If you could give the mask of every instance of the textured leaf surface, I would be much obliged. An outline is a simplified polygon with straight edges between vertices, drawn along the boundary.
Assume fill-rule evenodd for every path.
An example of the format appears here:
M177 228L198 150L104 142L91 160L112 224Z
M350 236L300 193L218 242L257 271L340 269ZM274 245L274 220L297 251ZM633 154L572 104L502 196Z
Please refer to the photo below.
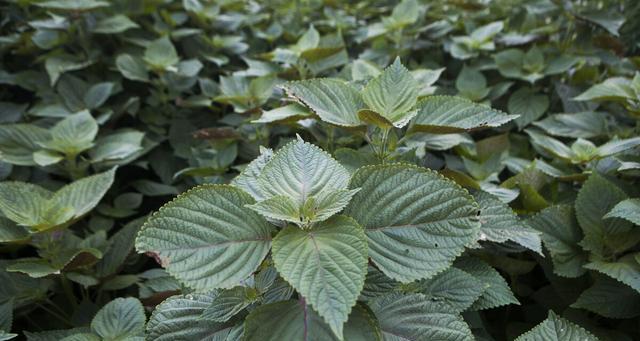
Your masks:
M417 101L418 91L418 84L406 68L401 63L398 57L393 64L388 67L378 76L369 82L362 92L363 99L369 108L395 124L399 122L403 122L399 127L407 123L406 117L408 113L415 105Z
M200 317L202 319L220 322L225 322L241 311L253 302L256 294L254 289L245 287L238 286L221 292L215 298L210 306L206 308Z
M169 298L156 307L150 318L146 328L147 340L162 341L185 340L225 340L232 330L232 326L205 320L199 319L200 315L210 306L217 294L215 293L204 293L202 294L194 294L175 296Z
M588 254L582 250L578 243L582 240L582 233L575 218L574 211L570 205L559 205L546 208L526 222L535 230L542 232L542 239L546 248L549 252L554 266L554 273L560 276L567 277L578 277L585 273L583 266L587 262Z
M414 284L409 284L409 289L423 294L430 300L448 304L454 312L461 313L471 306L482 294L485 290L485 284L471 275L454 267L452 267L428 280L422 280Z
M510 115L485 105L475 103L464 98L452 96L430 96L418 103L418 113L415 118L414 123L414 129L421 131L435 133L452 133L475 129L495 127L502 125L518 117L518 115Z
M550 310L548 318L531 330L517 338L515 341L561 341L570 340L593 341L598 341L597 338L581 327L563 318L557 316Z
M366 239L361 227L351 218L343 216L337 216L327 221L323 222L309 230L304 230L290 226L278 234L273 243L273 257L276 267L281 274L306 300L330 326L337 336L342 337L342 326L355 303L363 286L366 273L367 257L367 250Z
M14 124L12 125L0 125L0 160L4 161L11 164L27 166L34 166L36 164L33 158L33 153L41 148L37 142L45 141L50 138L50 134L48 130L31 124Z
M21 225L28 226L36 226L42 222L48 208L48 200L54 193L34 184L18 182L2 182L0 185L0 209L4 215L11 220Z
M469 327L458 314L451 312L451 308L444 304L432 301L422 294L411 294L393 293L376 299L371 302L370 306L379 322L386 341L406 341L411 340L420 341L443 340L451 341L474 340Z
M540 233L527 227L521 222L517 216L509 206L496 197L481 191L473 195L480 206L481 211L480 215L481 229L480 239L501 243L510 240L542 255Z
M475 301L471 308L473 310L481 310L490 309L510 304L519 304L505 280L497 271L487 264L480 260L475 258L464 258L456 263L456 267L470 274L483 283L485 290L478 300Z
M344 126L357 126L362 125L357 115L358 110L365 107L364 101L357 89L342 80L336 79L312 79L287 83L284 87L287 94L309 108L315 113L324 121L334 124Z
M300 209L297 203L291 197L284 195L277 195L251 205L245 206L267 218L278 220L286 221L298 224L302 222Z
M248 164L246 168L236 177L232 180L231 184L243 190L251 195L257 201L265 199L258 183L258 178L265 166L273 156L273 150L267 148L263 148L260 155Z
M301 207L310 196L314 196L322 191L346 188L349 180L349 175L346 169L342 166L328 154L316 146L298 139L282 147L264 167L258 180L261 191L268 197L279 195L286 195L293 199Z
M97 205L113 183L116 170L116 168L112 168L111 170L101 173L86 177L71 183L65 186L56 192L51 199L54 203L63 207L72 207L74 210L74 218L83 216Z
M618 218L625 219L637 225L640 225L640 199L635 198L633 199L627 199L620 202L609 211L603 218Z
M157 254L168 272L187 285L200 291L234 286L254 272L269 250L271 238L271 225L260 216L244 206L255 202L248 194L234 187L225 185L204 185L188 191L164 206L145 223L136 240L136 247L139 252L152 252Z
M369 254L375 264L389 277L404 282L430 277L447 268L465 247L477 239L480 226L477 218L478 206L467 192L454 183L433 172L423 168L402 164L364 167L355 172L349 187L361 189L354 197L343 213L356 219L365 229L369 245Z
M251 312L245 323L244 341L273 341L290 340L313 341L335 341L340 340L323 321L321 317L302 301L295 301L289 300L260 306ZM364 308L356 306L350 315L349 320L345 325L345 340L354 341L382 341L378 325Z
M92 330L104 340L120 340L143 335L146 319L143 306L138 299L132 298L117 298L103 307L96 315L91 323Z

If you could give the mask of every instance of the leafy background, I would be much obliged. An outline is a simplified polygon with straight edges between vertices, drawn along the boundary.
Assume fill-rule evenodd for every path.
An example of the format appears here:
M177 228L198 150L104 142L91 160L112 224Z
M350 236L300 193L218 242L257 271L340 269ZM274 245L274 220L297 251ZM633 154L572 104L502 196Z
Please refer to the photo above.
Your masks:
M191 338L213 327L198 318L204 311L223 322L239 313L256 312L243 335L250 340L300 312L285 300L294 290L268 267L254 279L272 278L268 292L237 288L225 293L227 300L241 298L231 311L208 311L216 295L192 292L164 270L157 254L134 251L134 238L150 213L196 184L229 184L253 159L300 137L330 153L350 174L363 165L400 161L432 169L471 191L480 208L480 237L448 271L402 286L402 294L379 295L400 285L370 266L360 301L353 314L365 325L373 312L386 341L394 334L433 337L426 326L444 310L463 316L448 315L451 329L468 330L478 340L578 339L631 340L640 338L640 253L639 150L640 84L637 31L640 6L634 1L325 1L15 0L0 2L0 212L0 340L16 336L36 340L60 339ZM347 106L342 115L309 99L311 85L337 91ZM363 89L387 67L406 87L379 92ZM389 108L378 98L410 93L413 101ZM324 340L333 337L315 314L312 334ZM178 306L192 309L182 323L165 314ZM224 328L228 341L243 337L242 328ZM331 77L330 85L311 83L309 79ZM419 112L411 113L417 99L426 99ZM468 339L469 335L448 334L442 339ZM415 329L393 329L417 320ZM402 271L395 280L414 279ZM358 212L351 209L350 215L363 224ZM438 308L428 301L442 301L446 308ZM258 306L257 301L279 303Z

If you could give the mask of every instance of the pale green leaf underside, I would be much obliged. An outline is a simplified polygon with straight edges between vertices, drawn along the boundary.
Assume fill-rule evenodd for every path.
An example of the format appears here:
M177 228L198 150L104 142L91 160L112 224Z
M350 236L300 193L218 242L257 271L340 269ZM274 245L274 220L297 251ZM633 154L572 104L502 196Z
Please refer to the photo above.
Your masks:
M450 307L445 304L434 302L422 294L413 294L393 293L376 299L371 302L370 306L379 322L384 336L384 341L428 341L435 340L458 341L472 341L474 338L468 326L460 315L451 311Z
M231 288L254 272L257 267L269 251L272 227L268 222L245 206L255 202L250 196L241 190L227 185L203 185L186 192L164 206L147 221L138 235L135 246L139 252L151 252L157 254L166 270L186 285L200 291L210 290L216 288Z
M344 81L337 79L326 78L324 79L314 79L287 83L284 88L288 95L309 108L324 121L334 124L344 126L357 126L362 125L357 115L358 110L364 108L365 104L358 90Z
M435 133L452 133L483 128L497 127L513 120L519 115L509 115L503 112L485 105L475 103L464 98L452 96L431 96L421 101L417 104L418 112L414 120L414 129L420 131Z
M212 303L217 294L213 293L200 294L196 293L187 295L173 296L169 298L156 307L150 318L146 328L147 340L160 341L187 340L225 340L233 328L229 324L225 324L199 319L201 315Z
M405 164L393 164L389 165L363 167L356 172L351 180L350 188L362 188L354 197L343 213L356 219L365 229L369 245L369 254L375 264L389 277L404 282L430 277L447 268L466 246L477 240L480 226L477 216L479 208L470 195L462 188L433 171Z
M581 327L563 318L557 316L550 310L548 318L531 330L517 338L515 341L562 341L569 340L592 341L598 341L598 339Z
M366 239L362 229L353 219L343 216L337 216L316 225L309 230L303 230L296 227L290 226L281 231L273 241L273 258L277 269L285 280L289 282L306 300L330 326L337 336L342 337L343 326L363 287L366 273L367 257L367 248Z
M346 169L342 166L328 154L318 147L310 143L298 139L282 147L264 167L258 179L258 183L260 190L267 198L272 196L283 195L290 197L301 207L310 196L314 196L323 191L346 188L349 180L349 175Z

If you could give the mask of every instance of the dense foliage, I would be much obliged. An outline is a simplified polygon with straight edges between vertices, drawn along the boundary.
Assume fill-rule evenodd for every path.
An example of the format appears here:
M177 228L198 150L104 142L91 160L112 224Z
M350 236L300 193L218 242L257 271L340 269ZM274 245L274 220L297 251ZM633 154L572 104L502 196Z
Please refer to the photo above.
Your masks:
M0 8L0 340L323 340L640 340L640 111L639 4L630 0L449 0L356 1L288 0L252 1L216 0L8 0Z

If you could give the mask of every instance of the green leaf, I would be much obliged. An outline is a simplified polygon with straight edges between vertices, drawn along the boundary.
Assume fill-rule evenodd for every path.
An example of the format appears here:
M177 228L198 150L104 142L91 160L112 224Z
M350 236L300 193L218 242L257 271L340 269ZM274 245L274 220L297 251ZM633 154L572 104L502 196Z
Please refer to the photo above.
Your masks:
M72 71L79 70L85 68L95 62L92 60L80 60L72 55L65 54L48 57L45 61L45 68L49 76L51 86L55 85L61 75L67 72Z
M24 333L29 341L56 341L65 339L67 337L72 336L78 334L90 333L90 329L87 327L80 327L76 328L59 330L52 330L37 332L31 332L25 331ZM88 335L93 335L92 333Z
M260 188L258 178L266 165L271 159L273 156L273 150L264 147L260 147L260 155L248 164L239 175L232 180L231 184L243 190L251 195L256 200L261 200L266 199Z
M135 56L127 54L120 54L116 59L116 66L122 75L126 78L132 80L144 82L148 82L149 78L147 70L143 60Z
M584 266L586 269L595 270L627 285L639 292L640 292L640 265L636 259L636 254L628 254L616 261L594 261L589 263Z
M401 63L399 57L378 76L369 82L363 90L362 97L368 108L374 111L393 123L393 125L400 128L407 124L410 118L408 116L409 112L415 105L417 101L418 91L418 84L406 68Z
M460 269L468 273L483 283L485 290L479 298L471 307L472 310L480 310L491 309L511 304L519 304L518 300L516 299L504 278L493 268L477 258L463 258L456 262L455 266Z
M296 301L288 300L259 306L250 313L245 322L244 341L270 341L291 340L314 341L335 341L340 340L322 320L320 316L302 301ZM354 307L344 328L344 340L355 341L382 341L382 337L377 323L368 310L358 305Z
M200 319L201 314L210 306L217 294L218 293L211 293L203 294L196 293L192 294L172 296L157 306L150 317L146 327L146 336L148 340L162 341L185 340L203 340L207 339L226 340L232 329L232 325L213 322Z
M607 114L600 112L579 112L581 113L561 114L553 114L540 121L535 122L532 124L542 129L549 134L561 137L586 138L590 138L606 134L607 130Z
M33 153L33 159L38 166L44 167L58 163L64 159L64 156L55 152L50 151L46 150L40 150Z
M336 214L346 207L352 198L359 190L359 189L348 190L344 189L336 190L323 191L319 193L314 197L310 197L305 203L303 207L303 215L311 222L318 222L323 221Z
M125 15L119 14L109 17L105 18L97 22L95 27L93 29L93 33L106 34L114 34L121 33L133 28L138 28L139 26Z
M509 97L508 106L509 113L520 116L515 121L519 128L521 129L542 116L549 109L549 99L546 95L539 93L528 87L522 87L516 91Z
M542 254L540 234L536 231L529 228L519 220L517 216L509 206L493 195L480 191L475 194L474 197L480 206L481 212L479 217L481 224L481 231L480 240L486 240L501 243L511 240L539 254Z
M218 322L226 322L241 311L254 302L257 298L257 293L255 289L241 286L238 286L233 288L220 292L215 298L209 307L205 309L200 317L202 319Z
M288 196L284 195L277 195L251 205L246 206L261 215L267 218L295 223L296 224L302 224L307 223L304 219L298 203Z
M39 186L33 184L18 182L0 182L0 209L7 218L23 226L36 226L42 223L44 217L49 206L47 201L52 197L53 193Z
M104 254L100 262L96 264L96 275L102 278L105 277L116 274L123 264L133 249L134 245L135 237L144 222L147 217L135 219L129 222L116 232L113 236L109 238L109 242L110 246Z
M578 243L584 238L575 217L573 208L568 205L557 205L546 208L528 220L527 223L535 230L542 232L542 240L551 257L554 273L560 276L573 278L581 276L585 273L583 266L587 262L588 254L582 250Z
M106 101L112 93L115 83L111 82L102 82L93 85L88 89L84 96L83 100L85 104L88 109L95 109L99 107L106 102Z
M0 303L0 334L2 331L6 332L10 332L13 321L13 299L8 300Z
M640 199L636 198L632 199L627 199L620 202L613 207L603 218L618 218L625 219L637 225L640 225Z
M105 1L93 0L49 0L51 1L38 2L34 4L37 6L52 9L64 10L75 11L84 11L102 7L106 7L110 6L109 2Z
M593 286L582 292L578 299L570 307L584 309L605 317L619 319L637 317L640 313L640 296L638 292L623 284L615 280L604 277L598 277Z
M290 225L277 235L273 242L273 257L276 268L281 274L306 300L330 326L332 331L342 339L343 326L363 287L367 268L367 248L366 239L361 227L351 218L344 216L337 216L306 231Z
M145 133L139 131L129 130L124 130L122 131L118 131L106 136L101 137L96 140L94 148L89 151L89 155L93 163L104 162L125 159L143 150L143 140L145 136Z
M466 246L477 240L480 226L477 216L479 208L470 195L462 188L433 171L405 164L392 164L379 166L368 166L360 169L351 177L350 188L362 188L354 197L343 213L356 219L365 229L369 245L369 254L375 264L389 277L404 282L431 277L450 266L454 259L461 254Z
M282 147L264 167L258 179L258 184L262 193L267 197L279 195L285 195L292 199L301 207L309 198L326 191L346 188L349 180L349 175L346 169L320 148L299 138Z
M479 71L465 66L457 76L455 84L456 88L459 92L459 95L473 101L481 100L488 95L491 89L487 87L487 81L483 74Z
M385 340L412 340L419 341L442 340L470 341L474 339L469 327L457 313L452 312L450 307L445 304L434 302L424 295L416 294L392 293L374 300L369 304L380 324Z
M41 147L38 143L50 139L50 134L49 130L30 124L15 124L11 125L0 125L0 160L12 164L24 166L32 166L36 165L34 158L34 152L38 151Z
M422 293L430 300L436 302L440 302L448 304L454 312L461 313L467 309L482 295L485 290L485 284L471 275L457 268L452 267L428 280L422 280L405 286L406 290Z
M620 188L597 173L593 173L584 183L578 194L575 202L576 216L585 237L581 244L585 249L591 251L600 256L621 252L636 244L640 239L640 231L634 228L630 222L617 218L602 219L613 207L621 201L627 199L627 195Z
M576 101L605 101L609 100L618 101L624 101L630 99L635 99L635 92L632 87L630 79L619 77L613 77L606 80L602 83L591 86L589 89L572 99Z
M582 19L594 23L599 26L603 28L611 34L617 37L619 36L619 31L625 22L626 19L624 15L620 13L615 10L609 11L602 9L578 14L577 16Z
M243 191L229 185L203 185L186 192L164 206L145 223L136 240L136 247L139 252L151 252L157 255L168 272L186 285L199 291L233 287L253 273L269 251L272 228L268 222L252 211L243 206L254 203L253 199Z
M91 114L86 110L71 115L60 121L50 130L51 139L41 143L44 147L67 155L74 156L92 147L95 138L98 132L98 124Z
M95 207L113 184L116 168L112 168L111 170L86 177L71 183L61 188L51 197L49 207L69 207L73 208L73 218L78 218L83 216Z
M560 141L554 138L548 136L537 131L533 129L526 129L525 132L530 136L532 144L545 150L560 158L567 160L573 160L576 156L573 150L572 150Z
M26 240L29 238L29 234L27 230L23 227L18 225L11 220L4 217L0 216L0 243L5 243L18 242Z
M301 119L307 118L311 116L310 112L306 108L299 104L294 103L292 104L266 111L263 111L260 118L251 122L256 123L265 123L282 122L297 121Z
M524 334L518 337L515 341L559 341L570 340L593 341L598 341L597 338L581 327L563 318L556 316L557 315L550 310L548 318L531 330Z
M143 336L146 319L143 306L137 298L117 298L107 304L96 314L91 323L92 330L104 340L124 340L130 338Z
M143 60L155 69L166 70L180 61L176 50L168 36L164 36L149 43L145 50Z
M604 157L620 153L626 150L637 147L640 143L640 137L631 138L620 140L612 140L602 145L597 148L597 153L599 157Z
M418 103L418 112L415 118L413 128L419 131L435 133L452 133L485 128L497 127L506 123L518 117L517 115L510 115L485 105L475 103L464 98L452 96L430 96Z
M284 89L289 97L293 98L297 101L310 109L324 121L341 126L347 126L352 127L362 125L357 115L358 110L364 108L365 104L358 90L349 84L341 80L337 79L325 78L291 82L284 85Z

